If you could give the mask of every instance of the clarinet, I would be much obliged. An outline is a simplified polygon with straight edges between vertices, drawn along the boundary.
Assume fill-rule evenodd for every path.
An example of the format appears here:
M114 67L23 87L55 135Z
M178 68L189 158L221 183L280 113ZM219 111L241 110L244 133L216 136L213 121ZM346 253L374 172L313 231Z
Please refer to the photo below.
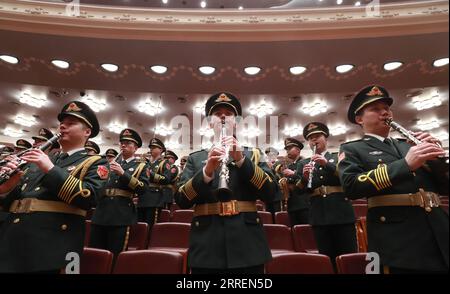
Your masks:
M7 171L0 172L0 185L4 183L8 180L15 174L23 168L27 162L23 160L20 160L16 168L7 172ZM36 149L43 151L47 150L49 148L61 137L61 133L57 133L45 143ZM26 151L29 151L33 149L30 149ZM23 154L26 152L22 153Z
M308 178L307 188L311 189L312 188L313 174L314 166L315 162L312 160L312 156L310 161L309 164L313 164L313 168L311 170L309 174L309 180ZM315 145L314 144L312 152L313 151L312 155L316 154L317 145Z
M228 161L229 154L229 150L228 146L222 145L225 149L225 154L221 161L221 163L219 175L219 180L217 192L220 195L231 195L232 193L231 189L229 187L229 170L227 165ZM222 140L226 135L226 130L225 121L223 118L222 123L221 136L220 140L222 141Z

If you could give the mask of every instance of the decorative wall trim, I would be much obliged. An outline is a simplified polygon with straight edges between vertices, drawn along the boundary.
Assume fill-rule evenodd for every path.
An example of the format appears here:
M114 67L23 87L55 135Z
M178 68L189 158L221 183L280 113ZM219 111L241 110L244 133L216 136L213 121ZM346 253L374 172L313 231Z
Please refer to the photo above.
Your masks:
M26 32L85 37L120 39L195 41L266 41L332 39L391 36L443 32L448 32L449 2L444 0L419 1L381 5L380 15L367 15L365 6L312 9L273 10L245 10L241 11L221 10L173 10L81 5L77 16L67 15L65 3L47 3L30 0L26 1L4 0L0 2L0 29Z

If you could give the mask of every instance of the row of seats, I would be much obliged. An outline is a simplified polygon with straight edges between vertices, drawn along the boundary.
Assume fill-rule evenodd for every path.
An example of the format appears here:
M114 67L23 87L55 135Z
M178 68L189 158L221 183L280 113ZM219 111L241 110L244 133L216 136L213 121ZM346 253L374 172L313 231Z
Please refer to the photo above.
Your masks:
M179 253L159 250L152 250L132 251L122 252L118 257L113 270L112 265L113 256L111 252L106 250L90 248L84 248L80 266L80 274L87 274L130 274L185 274L185 261L183 255ZM274 255L272 260L266 264L265 269L266 274L334 274L331 262L328 256L316 254L293 252L286 252L286 253ZM368 261L366 261L366 253L355 253L338 256L336 259L337 269L339 274L364 274Z

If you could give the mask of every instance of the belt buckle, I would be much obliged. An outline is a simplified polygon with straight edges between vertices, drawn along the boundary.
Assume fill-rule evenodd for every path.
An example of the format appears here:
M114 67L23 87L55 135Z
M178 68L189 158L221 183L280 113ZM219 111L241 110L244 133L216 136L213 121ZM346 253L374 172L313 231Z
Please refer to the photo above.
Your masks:
M327 192L327 187L323 185L318 188L319 190L320 195L325 195L329 194Z
M26 198L24 199L18 200L18 204L13 213L28 213L31 211L32 199L30 198Z
M236 209L236 205L237 201L235 200L230 200L232 201L224 202L220 202L221 206L220 205L221 210L219 214L221 216L231 216L239 214L239 213Z

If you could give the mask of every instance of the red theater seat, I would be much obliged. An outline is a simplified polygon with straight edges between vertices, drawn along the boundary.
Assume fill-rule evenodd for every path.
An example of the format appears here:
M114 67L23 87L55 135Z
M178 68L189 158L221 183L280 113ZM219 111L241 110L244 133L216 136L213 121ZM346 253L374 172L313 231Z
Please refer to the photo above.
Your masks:
M93 248L84 248L82 256L80 262L80 274L111 274L113 256L112 252L106 250Z
M269 274L333 274L333 268L330 260L328 256L318 254L314 254L294 252L295 253L282 253L274 256L272 260L266 264L266 273Z
M148 240L148 224L143 222L138 222L130 227L130 232L128 246L128 250L141 250L146 249Z
M270 212L262 211L258 211L258 215L261 220L263 224L273 224L273 220L272 215Z
M157 223L153 226L149 242L148 249L170 249L186 251L189 245L190 224L182 223L168 222L170 223Z
M170 221L170 217L171 213L170 210L164 209L161 210L161 211L157 222L159 223L168 222Z
M285 252L294 252L294 247L291 230L289 227L283 225L275 224L266 224L263 225L270 248L273 254L277 254Z
M314 253L318 253L317 245L314 234L310 225L297 225L292 228L295 250L296 251L301 252Z
M183 274L184 262L182 254L175 252L169 252L153 250L141 250L139 251L135 251L121 252L118 257L114 270L114 274Z
M352 253L350 254L346 254L336 257L336 261L337 269L339 274L365 274L365 270L366 266L369 261L366 261L366 259L367 253Z
M355 215L356 219L367 216L367 213L368 209L367 204L353 204L354 212L355 210Z
M194 210L175 210L174 212L173 210L171 221L174 222L185 223L189 223L189 225L192 221L193 215Z
M286 226L290 227L290 222L288 212L284 211L280 211L275 213L275 223L278 224L286 225Z

